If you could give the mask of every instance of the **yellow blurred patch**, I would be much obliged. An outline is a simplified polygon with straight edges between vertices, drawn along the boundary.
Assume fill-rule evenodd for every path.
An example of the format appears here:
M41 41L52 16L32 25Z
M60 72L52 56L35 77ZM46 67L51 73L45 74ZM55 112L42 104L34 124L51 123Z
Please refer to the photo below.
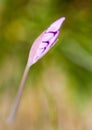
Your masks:
M14 21L13 21L9 24L8 25L5 29L4 32L6 39L10 41L9 42L23 41L25 39L26 35L25 28L22 23L18 20Z

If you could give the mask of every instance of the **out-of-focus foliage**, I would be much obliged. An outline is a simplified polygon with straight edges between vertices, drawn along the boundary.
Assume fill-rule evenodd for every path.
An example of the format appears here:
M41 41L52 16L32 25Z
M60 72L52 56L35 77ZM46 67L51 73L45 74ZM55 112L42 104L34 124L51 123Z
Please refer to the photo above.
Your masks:
M66 19L61 29L61 33L59 37L59 41L55 47L43 58L31 68L30 72L29 77L26 84L26 91L21 103L19 112L21 116L17 117L15 124L8 130L18 129L47 130L57 129L59 130L63 129L64 130L85 130L83 129L90 130L92 129L92 94L92 1L90 0L41 0L0 0L0 93L1 97L0 104L0 129L8 129L5 123L5 119L8 114L10 110L9 106L14 100L21 78L24 68L26 64L29 51L32 43L39 34L45 29L55 20L65 15ZM24 127L22 126L24 123Z

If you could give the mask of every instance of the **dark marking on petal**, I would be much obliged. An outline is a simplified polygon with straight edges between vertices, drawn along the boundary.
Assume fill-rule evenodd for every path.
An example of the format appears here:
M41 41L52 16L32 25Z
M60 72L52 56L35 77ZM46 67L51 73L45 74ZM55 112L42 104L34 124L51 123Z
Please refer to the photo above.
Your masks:
M47 43L49 46L49 41L42 41L42 43Z
M48 47L44 47L39 49L43 50L40 52L43 53L46 49Z
M56 33L57 35L57 30L56 32L50 31L47 33L53 33L55 37Z

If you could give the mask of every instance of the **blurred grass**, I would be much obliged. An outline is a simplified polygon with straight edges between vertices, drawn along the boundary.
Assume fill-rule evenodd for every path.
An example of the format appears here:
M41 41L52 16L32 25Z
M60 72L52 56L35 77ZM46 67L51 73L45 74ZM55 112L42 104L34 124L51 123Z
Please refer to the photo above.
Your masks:
M36 0L0 0L0 96L0 130L16 130L24 129L39 130L62 130L60 129L67 130L91 130L92 128L92 71L92 18L91 14L92 10L92 0L81 0L83 1L75 0L42 0L44 1ZM62 26L61 33L59 37L59 41L55 47L43 58L31 68L28 79L26 84L25 89L18 113L15 121L13 125L9 126L5 121L9 113L16 94L18 89L19 84L25 67L28 55L31 45L35 38L55 20L61 16L66 16L66 20Z

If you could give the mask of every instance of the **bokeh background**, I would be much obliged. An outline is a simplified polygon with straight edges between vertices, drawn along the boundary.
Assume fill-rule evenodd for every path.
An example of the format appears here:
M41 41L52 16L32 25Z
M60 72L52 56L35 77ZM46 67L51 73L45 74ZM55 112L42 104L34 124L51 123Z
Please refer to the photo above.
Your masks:
M41 0L0 0L0 130L92 130L92 0ZM63 16L67 17L61 29L61 32L59 36L59 41L54 48L50 50L47 55L43 57L40 61L33 66L30 70L29 76L27 80L19 109L15 120L12 125L7 124L6 120L12 108L18 89L27 60L30 48L32 44L36 37L54 21Z

